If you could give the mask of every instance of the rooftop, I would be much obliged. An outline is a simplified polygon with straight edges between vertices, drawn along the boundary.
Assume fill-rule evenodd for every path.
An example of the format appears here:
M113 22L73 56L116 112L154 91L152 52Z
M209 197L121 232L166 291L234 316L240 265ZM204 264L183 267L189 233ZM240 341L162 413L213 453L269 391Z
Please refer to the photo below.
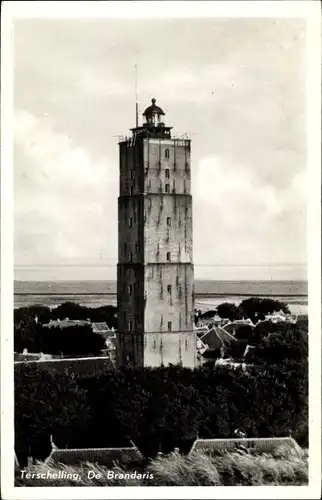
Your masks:
M143 456L136 446L131 447L113 448L96 448L74 449L60 449L54 448L45 461L46 464L60 463L66 465L76 465L88 462L93 463L97 463L101 466L112 467L117 464L120 465L128 465L131 463L139 463L143 461Z
M154 114L161 115L165 115L165 114L161 108L154 103L156 103L156 99L154 98L152 98L151 102L153 103L148 107L145 110L143 114L144 117Z
M198 451L202 451L206 453L225 451L232 451L240 449L246 449L251 452L260 453L271 453L281 451L286 449L291 452L299 453L301 452L301 448L293 438L289 437L272 437L270 438L241 438L219 439L198 439L194 442L189 454L190 455Z

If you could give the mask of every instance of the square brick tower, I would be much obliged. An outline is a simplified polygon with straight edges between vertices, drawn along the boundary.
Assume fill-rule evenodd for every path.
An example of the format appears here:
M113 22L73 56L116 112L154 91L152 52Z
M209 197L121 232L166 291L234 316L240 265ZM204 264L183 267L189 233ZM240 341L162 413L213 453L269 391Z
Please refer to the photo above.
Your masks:
M117 345L117 365L154 366L177 364L193 368L196 363L196 338L193 328L194 306L194 286L192 240L192 207L190 163L190 140L171 138L171 128L163 123L164 112L152 98L152 104L142 113L146 123L131 130L132 136L119 141L120 165L120 191L118 201L118 256L117 279L118 322Z

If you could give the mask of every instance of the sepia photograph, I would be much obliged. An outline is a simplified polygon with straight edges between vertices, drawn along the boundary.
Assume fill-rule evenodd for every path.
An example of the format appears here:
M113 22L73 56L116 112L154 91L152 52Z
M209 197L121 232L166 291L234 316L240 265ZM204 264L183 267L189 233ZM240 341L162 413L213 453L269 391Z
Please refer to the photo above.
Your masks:
M27 14L14 17L11 25L12 89L12 286L11 327L1 334L11 339L5 355L10 368L5 384L12 380L12 450L10 462L15 493L4 498L46 498L46 488L68 487L69 498L83 498L92 491L76 487L113 487L128 497L148 498L152 487L310 487L312 444L321 438L310 429L310 422L321 417L310 410L312 341L320 353L320 290L316 291L317 307L310 307L312 287L310 283L310 192L309 85L309 16L296 14L296 8L265 16L249 4L285 4L281 2L244 2L251 15L205 14L208 2L191 2L93 2L91 15L80 15L82 3L89 12L91 2L70 2L66 12L58 1L50 16L42 4L39 15ZM2 280L11 265L2 265ZM215 498L220 490L213 489L208 498ZM287 498L302 498L298 492Z

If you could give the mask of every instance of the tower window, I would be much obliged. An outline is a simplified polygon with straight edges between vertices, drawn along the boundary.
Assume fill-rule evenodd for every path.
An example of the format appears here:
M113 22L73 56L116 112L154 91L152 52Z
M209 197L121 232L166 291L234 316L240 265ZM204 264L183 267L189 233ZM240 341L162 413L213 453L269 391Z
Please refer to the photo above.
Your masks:
M169 252L167 252L167 261L170 262L171 262L171 253Z
M129 217L129 226L131 229L133 222L132 217Z
M132 320L129 320L128 325L129 332L130 331L132 331Z
M133 171L131 168L130 173L130 179L133 179Z
M172 330L172 323L170 320L168 323L168 331L171 332Z
M168 168L167 170L166 168L165 173L166 178L168 178L169 180L170 176L170 172Z
M169 159L170 155L169 149L166 149L165 152L165 158Z
M171 185L167 184L165 186L165 192L168 193L170 192L170 186Z
M133 195L133 186L131 186L130 189L130 195Z
M127 251L127 242L125 242L124 245L124 252L126 255Z
M167 226L171 227L171 217L167 217Z
M131 263L133 259L133 255L131 251L130 253L130 261Z
M131 295L132 295L132 285L130 285L132 284L128 285L128 294Z
M167 291L171 296L172 289L171 285L168 285L167 287Z

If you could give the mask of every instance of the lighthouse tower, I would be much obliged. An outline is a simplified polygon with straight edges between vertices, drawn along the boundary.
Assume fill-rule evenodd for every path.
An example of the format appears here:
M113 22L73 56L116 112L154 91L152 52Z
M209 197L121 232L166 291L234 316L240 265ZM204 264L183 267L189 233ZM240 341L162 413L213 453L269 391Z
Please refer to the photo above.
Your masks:
M120 179L118 205L118 258L117 281L118 322L117 345L117 365L156 366L175 364L193 368L196 363L196 337L193 330L194 304L193 292L194 288L192 238L192 209L190 157L190 141L171 137L171 128L165 125L163 111L152 98L152 103L143 113L144 123L132 129L131 137L122 139L119 143Z

